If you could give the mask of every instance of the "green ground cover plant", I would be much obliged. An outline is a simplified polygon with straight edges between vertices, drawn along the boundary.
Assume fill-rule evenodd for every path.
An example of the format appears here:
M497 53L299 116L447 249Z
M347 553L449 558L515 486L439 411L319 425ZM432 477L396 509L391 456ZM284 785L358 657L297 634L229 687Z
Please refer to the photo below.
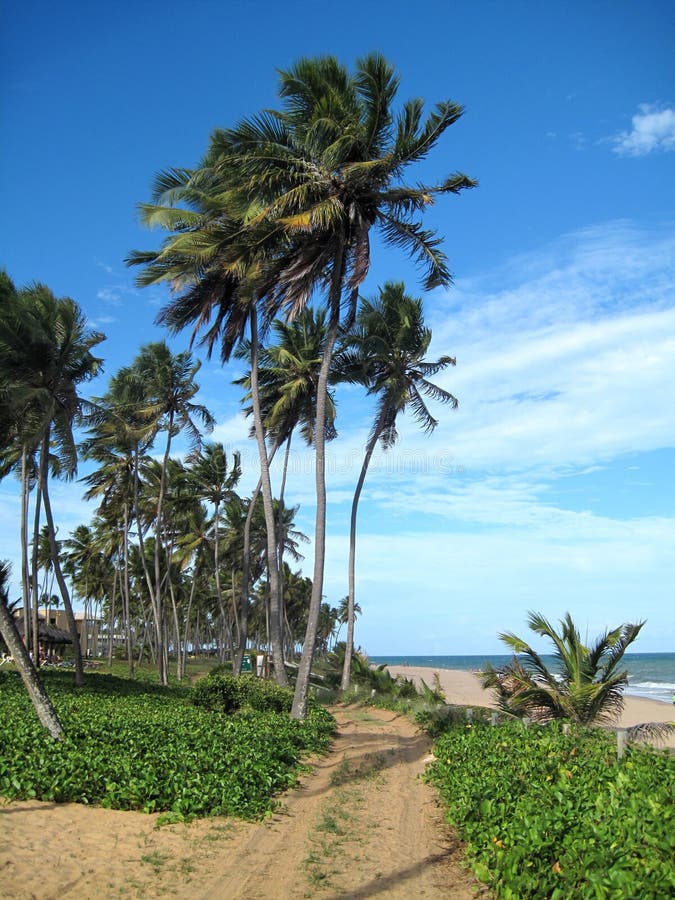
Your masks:
M292 720L287 713L243 707L233 715L196 706L191 702L193 691L187 687L167 687L131 681L97 673L88 677L85 688L74 689L70 672L44 672L45 684L64 725L65 738L57 743L47 738L15 673L0 673L0 796L9 799L34 799L95 804L110 808L169 813L173 820L229 814L251 819L262 816L274 807L274 796L294 783L305 755L326 750L336 724L326 709L312 708L306 722Z
M477 875L501 897L514 898L661 898L675 895L675 831L673 817L674 760L666 753L632 746L622 760L617 760L615 736L603 731L577 728L564 735L558 722L526 729L519 723L508 723L495 727L479 723L451 727L434 746L436 760L427 771L427 779L437 787L447 808L447 819L464 838Z

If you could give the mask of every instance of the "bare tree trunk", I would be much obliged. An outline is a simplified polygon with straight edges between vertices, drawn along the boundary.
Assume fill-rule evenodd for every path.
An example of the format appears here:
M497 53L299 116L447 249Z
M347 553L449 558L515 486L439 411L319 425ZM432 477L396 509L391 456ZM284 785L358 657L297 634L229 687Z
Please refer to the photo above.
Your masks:
M155 607L154 594L154 588L152 579L145 556L143 526L140 514L138 493L139 481L139 448L137 443L134 449L134 515L137 525L140 556L143 570L151 601L151 607L154 618L155 630L158 634L160 627L158 613ZM141 653L137 664L141 664L144 645L147 635L147 629L144 629L143 642L141 646Z
M47 695L18 632L16 625L4 602L0 601L0 631L29 694L40 721L54 739L62 739L63 729L50 699Z
M193 571L193 576L185 620L183 651L183 661L182 665L184 674L186 672L187 664L187 650L189 634L189 629L190 617L196 586L196 578Z
M315 431L315 463L316 507L313 580L307 626L302 655L298 671L291 714L294 719L305 719L307 714L309 685L322 601L325 555L326 507L325 458L325 429L328 380L334 345L338 334L340 314L340 301L342 290L342 279L345 267L344 245L336 256L329 294L329 319L317 387Z
M356 486L352 504L350 527L348 590L347 630L344 662L341 683L341 690L348 690L350 686L351 664L354 645L355 572L356 535L358 506L362 489L373 452L384 426L384 410L378 420L367 445L358 481Z
M46 431L41 450L40 469L40 483L42 495L42 501L47 522L49 540L54 572L62 598L73 646L75 666L75 685L80 687L85 684L82 651L69 593L66 582L61 569L56 540L56 533L48 490L47 467L47 460L49 448L49 427ZM86 612L85 614L85 627L86 625Z
M31 628L26 634L26 647L31 649L35 667L39 669L39 644L38 631L39 627L38 614L38 598L39 594L38 579L38 561L40 518L40 511L42 503L42 485L41 478L39 478L36 490L33 530L33 542L31 558Z
M130 678L134 679L134 661L132 643L130 615L129 576L129 552L129 527L130 529L128 504L125 499L124 508L123 558L124 574L122 596L124 627L124 632L126 641L128 672Z
M117 567L115 567L113 577L113 588L110 606L109 625L108 658L108 666L112 667L114 644L115 603L116 599L117 583L119 575L119 571Z
M172 439L173 423L173 413L170 413L167 425L167 439L161 469L159 491L156 512L154 560L154 579L153 606L156 618L158 673L158 680L161 685L168 685L168 649L166 648L164 615L162 594L160 557L163 528L163 505L166 488L166 474Z
M169 576L169 590L172 607L174 634L175 649L177 662L176 671L178 681L181 681L183 676L182 669L182 658L180 644L180 633L177 607L175 599L175 593L173 588L173 584Z
M289 685L284 663L282 640L278 607L279 603L279 564L277 551L276 524L274 515L271 483L260 404L258 377L258 347L257 314L254 308L251 314L251 390L255 430L260 460L263 502L267 535L267 561L271 593L272 611L271 631L272 653L276 683L285 686Z
M25 645L29 647L29 636L31 632L31 605L29 575L28 540L29 485L28 468L28 456L27 447L22 447L21 472L21 568L22 578L23 612Z

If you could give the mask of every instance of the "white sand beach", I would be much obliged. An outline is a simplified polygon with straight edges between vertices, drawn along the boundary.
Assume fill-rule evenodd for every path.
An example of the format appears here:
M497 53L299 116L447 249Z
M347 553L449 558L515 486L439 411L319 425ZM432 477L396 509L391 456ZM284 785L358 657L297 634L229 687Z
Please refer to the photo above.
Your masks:
M422 679L429 686L434 686L436 674L445 694L447 703L471 706L496 707L490 692L483 690L477 677L474 673L465 670L441 669L399 665L387 667L392 676L400 675L413 680L418 685ZM646 722L668 722L675 723L675 706L657 701L633 696L626 694L623 713L617 725L623 727L627 727ZM675 734L671 736L657 746L675 748Z

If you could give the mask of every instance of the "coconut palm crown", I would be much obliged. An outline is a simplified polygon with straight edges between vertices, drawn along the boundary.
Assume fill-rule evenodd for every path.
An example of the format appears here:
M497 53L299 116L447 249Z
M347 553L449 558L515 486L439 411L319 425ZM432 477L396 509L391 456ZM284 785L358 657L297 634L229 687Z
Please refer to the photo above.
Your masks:
M560 621L560 631L556 630L545 617L538 613L529 612L528 626L535 633L552 641L559 671L555 674L546 666L541 657L527 642L512 633L502 633L498 637L515 652L513 660L504 666L494 667L488 664L481 674L483 687L492 689L502 711L518 716L527 716L540 723L555 718L564 719L583 725L613 723L620 716L624 703L623 692L628 682L628 670L619 670L619 665L627 648L638 636L645 623L632 624L626 623L601 635L591 646L585 646L569 612Z

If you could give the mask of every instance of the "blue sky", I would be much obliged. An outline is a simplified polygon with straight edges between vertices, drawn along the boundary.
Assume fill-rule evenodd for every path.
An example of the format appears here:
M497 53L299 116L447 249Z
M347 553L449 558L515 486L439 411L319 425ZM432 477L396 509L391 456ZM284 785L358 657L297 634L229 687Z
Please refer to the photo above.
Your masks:
M155 246L159 236L139 228L135 206L148 198L153 174L164 167L194 165L205 150L211 130L276 103L276 71L300 57L331 53L348 65L370 50L380 50L401 73L400 97L460 101L467 111L412 179L435 180L458 169L480 180L479 189L439 202L426 221L443 233L456 284L425 297L426 316L434 331L431 355L456 355L457 367L437 379L461 400L458 411L438 409L439 427L429 439L403 419L397 448L375 458L360 505L357 598L363 608L356 639L371 654L499 652L498 630L523 631L528 608L557 619L568 610L591 635L624 621L648 619L636 650L674 651L673 588L675 569L675 286L675 23L670 2L430 2L420 5L347 1L332 7L314 3L141 2L48 4L30 1L5 7L0 28L3 235L0 261L19 286L36 279L77 300L93 324L105 332L105 377L90 390L102 393L109 377L135 356L141 344L163 337L152 321L167 295L163 289L136 289L123 260L130 250ZM330 446L326 598L336 604L345 593L349 508L373 408L355 389L338 393L340 438ZM244 453L243 491L255 483L255 448L248 443L231 371L206 360L200 373L201 398L217 416L216 438ZM375 244L366 296L388 279L402 280L418 294L417 274L408 260ZM313 527L311 457L297 449L288 500L302 505L297 522L310 535ZM15 483L0 484L0 557L16 559L18 507ZM62 534L88 518L76 484L53 487Z

